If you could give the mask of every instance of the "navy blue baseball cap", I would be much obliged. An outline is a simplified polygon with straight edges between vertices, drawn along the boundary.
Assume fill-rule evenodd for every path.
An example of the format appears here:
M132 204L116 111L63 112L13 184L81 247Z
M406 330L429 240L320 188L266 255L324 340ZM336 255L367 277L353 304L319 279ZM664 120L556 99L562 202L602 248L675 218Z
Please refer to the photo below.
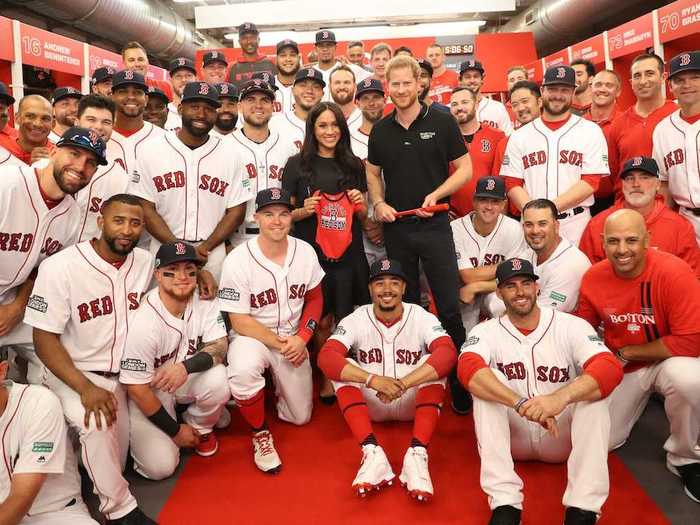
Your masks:
M212 85L202 81L194 81L186 84L183 90L183 93L181 101L182 103L195 100L200 100L208 103L217 108L221 106L219 99L219 91Z
M9 92L7 85L0 81L0 101L5 102L8 106L14 104L15 99Z
M66 98L75 98L79 100L83 97L82 93L78 90L74 88L69 86L59 87L54 90L52 100L52 105L59 101Z
M399 261L387 258L383 258L374 262L370 267L369 276L369 280L370 282L378 278L388 275L398 277L405 281L407 280L406 276Z
M273 102L275 99L275 94L273 88L266 82L258 78L249 80L244 83L241 88L239 100L243 100L247 96L252 93L258 92L268 95Z
M170 243L162 244L157 251L155 259L155 268L159 268L180 262L194 262L199 264L199 262L195 248L191 244L181 241L177 241Z
M102 138L99 137L95 131L80 127L74 126L65 131L61 137L56 143L56 147L73 146L92 152L96 156L98 165L107 165L108 163L106 156L106 145Z
M95 69L91 77L90 81L91 85L94 85L112 79L115 73L115 69L110 66L106 66Z
M268 71L259 71L252 74L251 79L259 79L269 84L273 91L277 91L279 89L276 85L274 74Z
M184 57L179 57L172 60L169 65L168 71L171 76L179 69L185 69L190 71L196 75L197 73L195 68L194 63L191 59Z
M219 98L226 98L238 101L239 95L238 88L234 84L226 82L215 84L215 86L219 93Z
M299 49L298 44L294 41L290 39L285 39L277 43L276 48L276 53L278 54L284 49L288 47L294 49L298 55Z
M326 83L321 72L316 69L311 67L307 67L299 70L295 77L294 84L309 79L318 82L321 86L325 88Z
M624 179L626 175L633 171L643 171L655 177L659 178L659 168L657 163L653 158L641 156L639 156L628 159L625 163L619 175L620 179Z
M565 65L557 65L559 66L554 66L547 69L544 75L544 80L541 86L556 85L563 85L572 87L576 87L576 77L575 70L569 66Z
M489 198L502 200L506 200L506 189L503 177L497 176L483 176L477 182L474 197Z
M291 201L291 194L285 190L280 188L270 188L259 191L257 194L255 201L255 208L256 212L267 206L276 204L286 206L291 210L293 207Z
M165 92L158 88L150 85L147 91L147 96L152 97L160 98L167 104L171 101Z
M690 52L685 52L675 56L669 61L669 78L670 78L679 73L686 71L696 71L700 70L700 51L692 51Z
M419 59L418 62L420 68L426 70L429 74L432 79L434 72L432 65L425 59Z
M257 27L254 23L250 22L245 22L238 26L238 35L240 36L247 33L259 34L259 31Z
M478 71L483 75L485 71L481 62L474 59L469 60L465 61L460 64L460 76L465 72L470 70L474 70Z
M381 81L375 78L367 78L357 84L356 89L355 100L359 99L359 97L366 93L371 92L377 92L383 95L385 94Z
M148 86L143 75L132 70L122 70L115 73L112 78L112 86L113 90L123 86L131 85L140 88L145 92L147 92Z
M532 264L527 259L511 258L501 263L497 266L496 273L497 286L500 286L510 279L517 276L524 276L529 277L534 280L538 280L539 277L535 274Z
M336 43L336 39L335 34L331 31L326 30L322 30L317 32L315 36L315 40L316 44L327 42L332 43Z
M221 63L226 66L228 65L225 55L219 51L214 50L208 52L204 54L203 59L203 67L205 67L212 63L216 63L217 62Z

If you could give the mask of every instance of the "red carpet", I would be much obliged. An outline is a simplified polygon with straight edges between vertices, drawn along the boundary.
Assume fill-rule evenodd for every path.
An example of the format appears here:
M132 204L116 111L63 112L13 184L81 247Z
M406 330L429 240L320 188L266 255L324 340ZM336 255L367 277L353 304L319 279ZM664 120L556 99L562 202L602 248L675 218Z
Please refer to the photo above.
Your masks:
M445 409L430 450L430 469L436 492L434 500L427 504L420 504L410 499L397 480L394 485L365 499L357 498L349 489L362 457L336 406L316 406L310 425L298 427L282 423L268 410L268 421L283 463L283 471L275 477L258 472L253 462L250 437L235 409L232 426L219 432L220 451L211 458L191 456L159 518L161 525L227 524L258 525L285 523L294 525L377 524L487 524L490 514L486 498L479 485L479 462L471 416L458 418L449 409ZM664 525L670 523L638 484L620 460L613 453L610 457L611 494L604 508L600 525ZM562 497L566 482L566 466L535 463L520 463L517 468L525 483L525 509L523 518L526 525L560 525L563 521ZM398 476L405 451L411 436L411 423L376 424L375 431Z

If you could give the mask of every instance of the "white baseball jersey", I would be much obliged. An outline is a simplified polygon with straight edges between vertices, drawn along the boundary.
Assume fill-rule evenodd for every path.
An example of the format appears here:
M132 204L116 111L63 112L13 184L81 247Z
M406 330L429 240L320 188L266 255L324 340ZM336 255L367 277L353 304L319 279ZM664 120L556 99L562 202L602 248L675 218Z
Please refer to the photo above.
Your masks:
M698 155L700 148L700 121L692 124L681 118L679 109L659 122L653 131L653 157L659 166L660 180L667 181L671 197L681 208L680 213L691 221L695 229L697 241L700 245L700 218L683 209L700 208L700 162Z
M276 125L276 130L283 136L288 136L292 142L297 148L298 151L301 151L305 136L306 125L306 121L299 118L293 113L284 113L284 120Z
M282 83L277 75L275 77L275 83L278 90L276 93L276 97L281 103L281 112L285 114L293 113L295 101L292 93L293 83L289 85L286 85Z
M569 241L562 238L554 251L546 261L538 266L536 253L528 247L521 257L531 261L535 273L539 278L537 282L540 288L540 295L537 302L541 306L547 306L565 312L572 312L577 305L580 285L583 276L591 266L590 259Z
M126 384L147 384L151 382L156 369L170 362L179 363L195 354L202 343L208 343L227 336L225 325L216 300L210 301L201 300L196 290L190 299L182 318L175 318L162 303L158 288L154 288L144 296L139 309L134 313L127 338L127 342L121 362L120 382Z
M607 159L607 144L599 125L572 114L568 121L554 132L538 118L510 134L502 164L501 175L524 180L524 187L531 199L544 198L553 200L581 180L582 175L610 175ZM590 206L595 202L592 195L576 206Z
M513 125L505 105L500 102L483 95L477 106L477 120L490 126L502 130L508 137L513 131Z
M0 167L9 166L25 166L26 164L22 161L13 155L7 150L0 145Z
M270 188L281 188L281 182L283 171L289 158L299 152L290 137L282 135L276 131L270 130L268 137L264 142L258 143L248 139L241 128L230 135L236 154L236 169L240 172L238 176L242 180L248 179L250 183L250 191L252 195L257 195L258 191ZM253 217L255 210L254 199L250 199L247 205L245 220L241 227L241 234L245 234L245 228L258 228Z
M25 323L36 328L60 335L60 340L78 369L84 371L118 372L130 321L142 295L148 289L155 261L147 251L136 248L129 254L119 268L104 260L95 250L89 240L73 246L46 260L40 267L24 318Z
M52 130L51 130L48 135L48 139L51 143L56 144L61 138L61 136L56 133Z
M74 243L76 239L80 212L77 204L72 196L65 196L59 204L49 210L42 197L37 176L33 167L3 166L0 170L0 305L14 300L15 294L14 288L22 284L38 264L47 257Z
M179 130L182 126L182 121L181 117L178 112L178 108L173 102L169 102L167 106L168 110L168 114L167 119L164 126L164 131L175 131Z
M326 85L324 91L323 101L332 101L332 98L330 94L330 77L332 72L343 64L339 61L337 61L334 66L326 70L321 69L318 65L312 66L318 71L322 73ZM346 65L353 71L355 78L355 85L368 78L373 74L354 64L351 63Z
M131 175L135 168L137 159L141 151L145 151L144 156L152 156L150 147L143 149L146 142L149 140L164 134L164 130L148 122L143 122L143 128L127 137L114 130L107 144L107 156L109 160L113 160L121 164L127 174Z
M447 335L440 322L435 316L418 305L403 303L403 314L401 320L388 327L376 318L371 304L361 306L352 313L341 320L331 338L338 341L350 350L349 354L366 371L373 374L397 378L404 377L418 366L420 358L428 354L428 348L433 341Z
M128 187L130 193L154 203L156 210L177 238L194 242L207 239L224 216L227 210L249 200L252 196L250 192L250 181L244 177L236 164L235 152L230 141L212 137L203 145L193 150L180 141L175 133L169 132L148 142L149 154L140 156ZM151 246L154 252L154 241Z
M285 265L280 266L266 258L260 249L257 236L237 247L228 254L224 262L218 295L220 311L250 315L264 326L277 334L286 336L296 334L299 330L299 323L304 305L305 292L319 285L324 276L315 251L311 245L299 239L289 237Z
M67 431L62 408L59 399L49 390L42 386L16 384L8 381L2 386L8 390L7 404L0 420L0 435L2 435L2 455L5 467L0 472L0 501L5 501L10 492L12 477L16 474L46 474L47 476L28 513L29 516L63 509L73 499L80 500L80 485L77 475L77 465L70 468L66 465L67 458L76 461L73 454L67 455Z
M473 222L473 217L476 212L470 212L469 214L450 223L456 250L458 269L470 269L490 265L497 265L507 259L517 256L525 250L526 246L524 239L522 228L518 222L504 215L500 215L492 232L485 237L476 232Z
M346 120L348 127L351 133L362 125L363 117L361 110L356 106Z
M230 136L233 131L235 131L235 129L230 132L226 134L220 132L215 128L211 128L213 129L209 132L210 136L215 137L220 139L224 139Z
M549 394L568 384L581 374L585 363L595 355L609 351L591 326L584 320L572 315L541 306L540 320L537 328L527 336L523 335L511 322L507 315L480 323L471 330L461 350L461 354L471 352L480 355L489 367L499 369L507 378L509 387L523 397L531 397Z
M101 233L97 223L97 218L101 212L102 204L111 197L117 194L126 193L129 181L129 177L120 164L112 160L107 166L99 166L89 184L74 196L80 208L80 218L78 236L78 242L100 237Z

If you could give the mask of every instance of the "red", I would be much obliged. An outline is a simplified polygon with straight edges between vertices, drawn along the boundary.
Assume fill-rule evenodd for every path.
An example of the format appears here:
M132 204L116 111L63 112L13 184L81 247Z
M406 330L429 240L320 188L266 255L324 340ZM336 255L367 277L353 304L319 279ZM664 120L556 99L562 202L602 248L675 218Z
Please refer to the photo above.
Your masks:
M458 76L456 72L446 68L444 72L441 74L432 78L429 92L429 96L436 102L449 106L452 90L458 86Z

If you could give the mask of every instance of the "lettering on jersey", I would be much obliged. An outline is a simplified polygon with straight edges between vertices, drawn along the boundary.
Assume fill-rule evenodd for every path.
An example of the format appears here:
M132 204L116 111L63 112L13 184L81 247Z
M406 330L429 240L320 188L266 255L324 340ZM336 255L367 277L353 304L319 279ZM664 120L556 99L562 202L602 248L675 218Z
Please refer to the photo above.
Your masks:
M217 295L219 299L233 301L240 301L240 293L236 290L232 288L220 288Z
M396 352L396 364L416 365L422 355L421 351L416 352L405 349L397 349Z
M210 175L201 175L199 189L203 190L207 190L211 193L221 196L224 196L226 190L230 184L215 177L211 177Z
M294 143L297 147L300 152L301 150L303 145L302 141L296 140L295 139Z
M488 253L484 255L483 266L492 265L497 265L505 260L505 256L500 254L488 254ZM474 257L470 257L470 262L475 269L480 266L478 258Z
M306 290L306 285L304 284L298 285L294 284L289 287L289 299L301 299L304 297Z
M14 233L0 232L0 251L9 251L28 252L33 245L34 235L30 233Z
M114 161L116 163L120 165L124 170L124 171L128 171L126 169L126 165L123 159L119 158L115 158ZM138 179L134 181L134 182L138 182Z
M103 316L112 314L114 309L112 299L110 296L103 296L105 297L94 299L86 303L82 303L77 306L80 322L81 323Z
M145 372L147 368L146 363L139 359L133 358L126 358L121 360L120 367L122 370L126 370L140 372Z
M54 442L48 441L36 441L38 442L33 442L32 447L32 452L43 453L52 453L54 446Z
M569 164L578 167L582 167L583 159L583 153L575 151L561 150L559 157L559 164Z
M185 186L185 177L184 172L177 170L179 171L165 173L165 174L153 177L153 182L158 193L171 189Z
M631 333L639 332L642 328L642 326L646 326L655 325L655 317L653 313L649 312L643 312L640 313L609 314L610 321L614 324L626 324L626 330Z
M547 160L547 154L543 151L536 151L523 156L522 161L524 169L528 169L533 166L542 165L546 164Z
M154 368L158 368L172 359L176 356L178 352L178 347L168 354L154 358Z
M27 307L42 313L46 313L48 308L48 304L44 298L44 297L35 294L35 295L30 296L29 301L28 299Z
M278 113L282 111L282 105L279 101L275 100L273 103L273 111Z
M90 203L88 211L91 212L96 213L101 211L102 199L99 197L94 197L90 199Z
M683 164L685 159L684 158L684 150L679 148L672 151L663 156L664 163L666 170L673 166Z
M247 165L246 163L246 170L248 174L249 178L256 178L258 174L256 166L252 163L248 163Z
M567 383L570 379L569 367L563 368L554 366L550 367L544 366L537 366L537 381L555 383Z
M321 227L329 230L340 231L344 231L346 227L346 222L347 220L345 208L341 205L335 202L326 202L320 211L319 217L320 219Z
M480 120L481 123L486 125L495 129L499 129L497 122L489 120Z
M378 348L373 348L367 351L360 349L357 352L357 357L358 361L365 364L382 363L383 361L383 356L382 351Z
M526 372L524 364L521 362L515 362L511 363L497 363L498 369L506 376L508 380L522 380L526 378Z
M140 305L138 293L134 292L131 292L127 294L127 299L129 304L128 309L131 311L138 309L139 305Z
M283 167L279 167L275 165L270 165L268 178L271 180L277 180L281 181L284 169Z
M261 308L269 305L276 304L278 300L276 290L271 288L257 294L251 294L250 298L251 308Z
M49 237L48 237L45 242L44 246L42 248L41 253L45 253L48 256L52 255L60 251L63 247L62 243Z

